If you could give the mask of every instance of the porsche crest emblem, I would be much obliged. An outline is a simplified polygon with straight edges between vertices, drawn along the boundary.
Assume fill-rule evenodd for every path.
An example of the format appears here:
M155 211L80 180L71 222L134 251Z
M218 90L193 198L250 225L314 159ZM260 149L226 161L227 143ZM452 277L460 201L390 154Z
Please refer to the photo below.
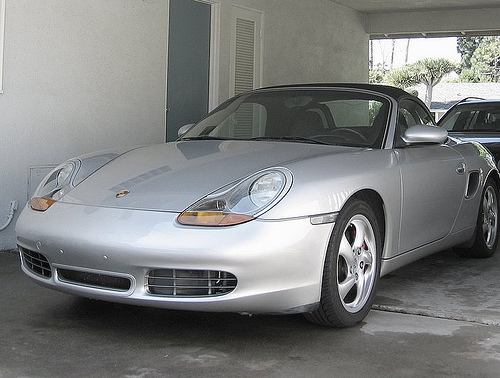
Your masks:
M115 195L116 198L121 198L129 194L131 192L127 190L122 190L118 192Z

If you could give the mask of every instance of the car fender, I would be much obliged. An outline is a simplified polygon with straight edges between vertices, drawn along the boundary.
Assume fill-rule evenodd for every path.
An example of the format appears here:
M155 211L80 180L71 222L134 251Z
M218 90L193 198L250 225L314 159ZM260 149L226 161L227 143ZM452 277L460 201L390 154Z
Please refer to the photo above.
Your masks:
M299 161L285 166L293 173L293 184L288 194L277 205L261 216L263 220L276 221L304 217L314 218L320 215L334 215L330 218L331 222L350 199L361 194L371 193L380 199L381 210L386 225L383 257L397 254L401 216L401 172L394 151L390 150L362 150L348 154L336 156L334 165L328 156L316 158L305 162Z

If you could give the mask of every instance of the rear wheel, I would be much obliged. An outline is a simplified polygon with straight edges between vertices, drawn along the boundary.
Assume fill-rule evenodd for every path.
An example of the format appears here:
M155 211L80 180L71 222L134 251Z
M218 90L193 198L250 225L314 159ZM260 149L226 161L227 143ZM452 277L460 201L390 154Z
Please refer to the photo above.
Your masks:
M477 220L475 238L472 247L467 249L459 248L455 249L455 252L459 255L463 257L484 258L492 256L497 248L499 231L498 228L498 213L499 209L498 200L498 188L495 182L491 179L486 182L483 192Z
M336 327L350 327L361 321L369 313L373 300L380 273L380 258L382 246L382 237L379 223L376 215L370 206L364 201L356 199L346 205L337 219L330 241L325 261L323 276L321 297L319 307L313 312L305 315L311 321L318 324Z

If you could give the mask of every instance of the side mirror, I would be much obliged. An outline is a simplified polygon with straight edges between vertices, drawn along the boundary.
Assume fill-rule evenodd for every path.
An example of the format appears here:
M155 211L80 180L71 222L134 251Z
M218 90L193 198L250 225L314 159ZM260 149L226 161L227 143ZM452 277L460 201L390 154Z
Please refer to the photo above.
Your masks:
M181 137L189 131L194 125L195 124L187 124L185 125L180 127L178 131L178 137Z
M411 127L406 130L403 136L403 140L409 145L420 144L440 144L445 143L448 138L448 131L440 127L428 125L416 125Z

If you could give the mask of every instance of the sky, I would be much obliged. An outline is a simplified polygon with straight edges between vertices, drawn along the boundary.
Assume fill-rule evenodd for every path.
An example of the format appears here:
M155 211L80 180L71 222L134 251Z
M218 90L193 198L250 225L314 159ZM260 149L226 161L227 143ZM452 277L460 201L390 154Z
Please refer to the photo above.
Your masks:
M408 63L412 63L425 58L446 58L457 63L460 63L460 55L457 51L456 37L448 37L446 38L414 38L410 39L408 59ZM373 40L373 50L374 68L385 63L386 69L390 68L392 45L392 40ZM405 64L406 46L409 39L396 39L393 68L397 68Z

